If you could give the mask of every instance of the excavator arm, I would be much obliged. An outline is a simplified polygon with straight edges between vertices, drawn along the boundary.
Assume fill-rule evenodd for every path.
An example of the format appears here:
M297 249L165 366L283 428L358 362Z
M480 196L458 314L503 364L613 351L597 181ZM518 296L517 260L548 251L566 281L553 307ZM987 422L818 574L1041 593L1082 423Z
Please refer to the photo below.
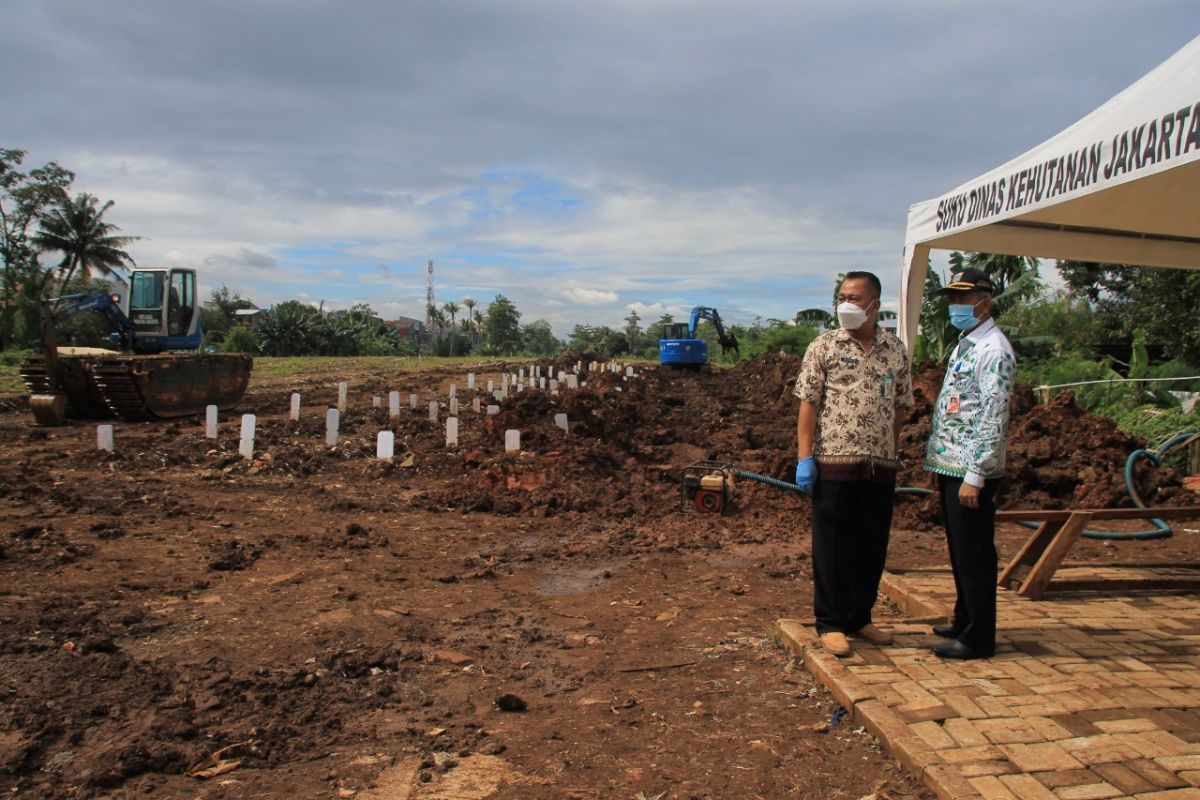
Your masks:
M696 335L696 330L698 323L701 319L707 319L712 323L720 339L725 339L725 330L718 312L716 308L709 307L697 306L692 309L690 319L689 332L693 339Z
M132 334L132 325L114 297L103 293L70 295L56 298L49 298L42 301L42 331L43 345L49 350L52 344L57 345L57 337L54 329L57 324L78 314L93 311L100 313L108 323L113 332L121 338L121 349L127 347Z

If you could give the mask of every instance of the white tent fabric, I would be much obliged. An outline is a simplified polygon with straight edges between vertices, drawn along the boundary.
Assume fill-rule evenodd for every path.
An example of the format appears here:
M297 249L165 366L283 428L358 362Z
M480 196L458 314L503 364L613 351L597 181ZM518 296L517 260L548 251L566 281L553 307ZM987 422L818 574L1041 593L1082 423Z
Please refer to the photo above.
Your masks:
M903 255L899 333L911 350L915 342L930 249L945 249L1084 261L1195 269L1200 268L1200 40L1199 36L1153 71L1064 131L1005 164L934 199L910 207Z

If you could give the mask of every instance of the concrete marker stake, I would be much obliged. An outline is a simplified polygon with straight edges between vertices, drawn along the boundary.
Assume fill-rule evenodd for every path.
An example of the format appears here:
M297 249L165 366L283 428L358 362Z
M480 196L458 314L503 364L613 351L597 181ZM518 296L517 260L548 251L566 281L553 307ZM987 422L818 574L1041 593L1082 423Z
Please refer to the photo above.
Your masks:
M208 405L206 409L205 434L205 438L217 439L218 409L216 405Z
M298 421L299 417L301 398L300 393L291 393L291 401L289 417L293 421Z
M326 433L325 440L327 446L332 447L336 446L338 439L338 432L340 416L339 410L335 408L328 408L326 414Z
M391 460L394 454L394 433L391 431L379 431L377 435L377 458L384 460Z
M113 425L109 424L101 424L97 426L97 449L110 452L114 452L115 448Z

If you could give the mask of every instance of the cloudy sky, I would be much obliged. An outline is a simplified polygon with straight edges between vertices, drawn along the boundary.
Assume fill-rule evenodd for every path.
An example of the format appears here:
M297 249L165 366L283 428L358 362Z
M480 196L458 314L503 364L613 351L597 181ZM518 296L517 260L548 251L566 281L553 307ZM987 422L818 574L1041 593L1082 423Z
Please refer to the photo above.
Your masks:
M4 0L0 33L0 146L27 149L26 169L53 159L77 174L75 189L116 201L107 219L142 239L130 250L141 266L195 266L205 290L227 285L262 305L293 297L338 308L365 301L385 316L424 316L426 262L434 261L437 301L510 297L529 321L546 318L562 336L577 322L617 325L632 306L646 319L711 304L734 322L791 317L800 308L829 304L833 274L852 267L878 271L894 308L907 209L1003 162L1062 129L1141 76L1200 33L1200 4L1193 0L818 2L671 0L344 0L318 3L307 0Z

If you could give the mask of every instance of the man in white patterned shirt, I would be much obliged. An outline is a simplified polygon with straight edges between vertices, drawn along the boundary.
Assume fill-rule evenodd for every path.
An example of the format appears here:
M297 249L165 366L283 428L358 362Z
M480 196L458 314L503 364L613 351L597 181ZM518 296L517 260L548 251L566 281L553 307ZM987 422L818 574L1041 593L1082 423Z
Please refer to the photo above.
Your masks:
M964 332L949 359L946 375L934 410L924 469L937 475L941 506L956 589L956 600L952 624L934 626L934 633L953 641L935 646L932 651L941 658L962 659L987 658L995 653L997 557L994 538L995 493L1004 475L1005 449L1016 366L1014 351L992 317L992 283L983 271L969 268L954 276L940 292L949 296L950 323Z

